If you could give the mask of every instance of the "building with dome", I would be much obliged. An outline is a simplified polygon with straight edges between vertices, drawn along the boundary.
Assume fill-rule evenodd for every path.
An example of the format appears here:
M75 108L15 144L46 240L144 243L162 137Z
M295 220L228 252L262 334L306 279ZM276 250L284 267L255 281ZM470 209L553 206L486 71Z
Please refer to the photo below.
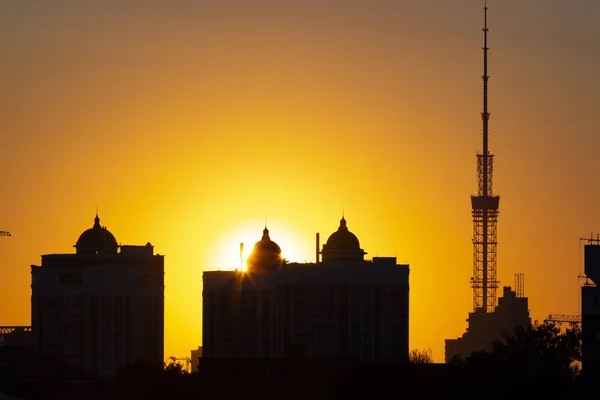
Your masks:
M342 216L338 230L330 235L321 252L324 262L329 262L333 261L342 262L349 262L364 261L364 256L366 253L360 247L359 240L353 233L348 230L345 218Z
M219 358L350 358L370 362L404 362L408 359L409 297L409 265L397 264L395 257L375 257L368 261L356 235L349 231L346 220L342 218L336 232L332 233L317 255L316 263L290 263L282 257L281 248L272 240L266 226L261 240L256 243L248 259L246 271L206 271L203 275L203 359Z
M100 225L100 220L97 214L93 226L82 233L76 242L74 254L49 254L41 256L42 262L40 266L32 265L32 328L34 348L42 354L57 357L74 366L102 377L111 377L122 367L142 359L163 361L164 303L164 256L156 254L152 245L119 245L115 237L107 228Z
M284 261L281 256L282 252L278 244L271 240L269 234L269 230L265 227L261 240L254 245L253 250L248 259L247 263L249 270L256 272L267 271L273 271L278 269L282 265Z

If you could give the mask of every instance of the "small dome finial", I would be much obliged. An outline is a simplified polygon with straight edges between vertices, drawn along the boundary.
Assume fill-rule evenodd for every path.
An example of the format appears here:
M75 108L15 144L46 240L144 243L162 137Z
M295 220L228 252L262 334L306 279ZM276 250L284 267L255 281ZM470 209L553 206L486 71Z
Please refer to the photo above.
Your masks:
M267 218L265 215L265 227L263 231L263 235L262 239L265 240L270 240L269 235L269 231L267 227Z
M339 230L347 230L345 216L345 206L343 206L342 209L342 217L340 221L340 225Z
M98 226L99 228L100 224L100 220L98 214L98 205L96 205L96 213L94 221L94 227Z

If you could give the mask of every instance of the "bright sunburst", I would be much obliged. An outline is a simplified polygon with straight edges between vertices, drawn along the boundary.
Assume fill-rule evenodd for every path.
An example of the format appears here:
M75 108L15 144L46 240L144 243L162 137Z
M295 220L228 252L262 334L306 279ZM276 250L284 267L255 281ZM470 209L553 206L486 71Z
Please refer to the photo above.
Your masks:
M215 238L218 257L216 257L216 261L220 265L216 265L209 269L233 270L237 269L246 270L246 262L251 253L256 242L260 241L263 233L264 225L261 226L254 221L250 221L241 224L236 227L223 232L219 237ZM302 242L299 236L292 229L274 223L268 226L270 239L278 244L282 251L282 257L291 262L303 262L309 259L307 254L302 254Z

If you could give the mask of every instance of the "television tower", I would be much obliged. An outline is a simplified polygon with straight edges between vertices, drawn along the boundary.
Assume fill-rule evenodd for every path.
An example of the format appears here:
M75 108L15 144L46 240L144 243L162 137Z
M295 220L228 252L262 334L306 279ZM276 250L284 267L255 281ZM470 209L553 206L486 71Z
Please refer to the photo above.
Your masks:
M496 291L498 286L497 275L497 221L499 205L499 196L493 195L492 187L493 155L488 152L488 127L490 114L488 110L488 86L487 61L488 57L487 36L488 29L487 24L487 3L484 8L484 25L483 29L484 35L483 60L483 110L482 114L483 132L483 147L482 152L477 154L478 194L471 197L473 222L473 274L471 281L473 292L473 312L480 308L486 312L493 312L496 304Z

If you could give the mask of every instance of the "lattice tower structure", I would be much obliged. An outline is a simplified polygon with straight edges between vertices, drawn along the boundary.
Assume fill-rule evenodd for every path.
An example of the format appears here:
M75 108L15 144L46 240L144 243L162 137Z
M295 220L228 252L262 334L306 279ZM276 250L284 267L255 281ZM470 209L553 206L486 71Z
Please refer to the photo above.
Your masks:
M524 292L524 274L522 273L516 273L515 276L515 287L516 297L521 298L525 297Z
M496 305L496 291L498 287L497 274L497 222L499 210L499 196L494 195L492 189L493 157L488 148L488 131L490 114L488 108L488 56L487 35L488 31L487 22L487 4L484 8L484 40L483 55L484 73L482 77L483 81L483 105L482 118L483 128L482 132L483 140L482 152L477 154L478 193L476 196L471 196L473 224L473 274L471 281L473 292L473 307L474 311L480 308L487 312L493 312Z

